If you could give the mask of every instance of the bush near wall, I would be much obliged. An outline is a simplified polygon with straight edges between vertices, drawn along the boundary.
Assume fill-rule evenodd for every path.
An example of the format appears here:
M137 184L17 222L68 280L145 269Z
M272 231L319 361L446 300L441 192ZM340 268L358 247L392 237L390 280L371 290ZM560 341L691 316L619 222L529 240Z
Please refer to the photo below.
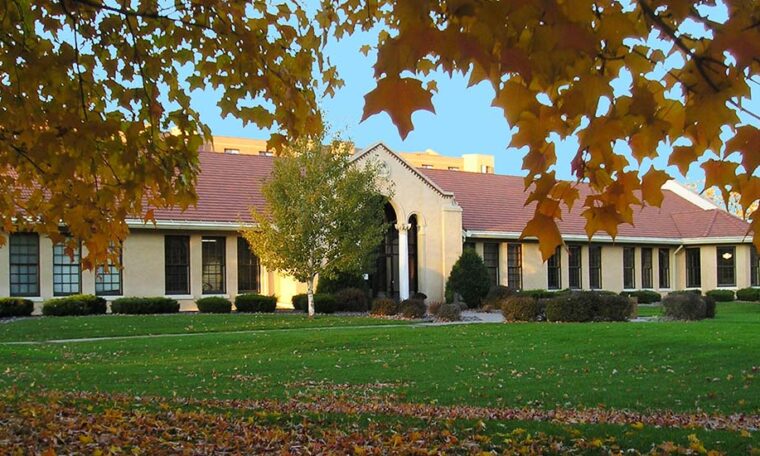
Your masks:
M327 314L331 314L336 312L337 308L337 303L335 298L333 295L325 293L319 293L314 295L314 301L315 313Z
M345 288L334 294L336 302L336 310L340 312L367 312L369 306L367 297L364 291L358 288Z
M575 292L560 293L546 302L546 318L550 321L575 322L604 321L626 321L633 311L630 299L608 291L573 291Z
M714 319L716 314L716 307L717 302L713 297L709 296L703 297L705 304L705 318Z
M505 298L501 304L501 311L506 321L537 321L541 315L541 308L539 302L536 298L529 296L522 296L516 295Z
M223 297L213 296L201 298L195 302L199 312L204 313L230 313L232 308L232 303L227 299Z
M105 314L107 309L107 304L105 299L92 295L81 295L73 295L65 297L51 299L44 302L42 312L46 316L79 316L86 315Z
M731 302L735 300L735 294L733 290L716 289L706 292L706 296L713 298L716 302Z
M520 296L525 296L532 297L536 299L546 299L555 297L559 293L565 293L571 290L566 290L550 291L543 289L531 289L529 290L521 290L516 294Z
M651 290L639 290L635 291L627 291L621 292L621 295L627 297L634 297L638 299L638 304L650 304L660 302L662 298L661 294L655 291Z
M437 320L442 321L450 322L455 321L461 321L461 306L453 303L443 303L435 316Z
M154 314L175 313L179 312L180 306L179 302L174 299L166 297L125 297L116 299L111 304L111 312L115 314Z
M663 315L668 318L679 320L699 320L707 318L708 313L707 304L704 297L693 292L687 291L683 292L670 292L662 301L663 311Z
M0 318L13 317L30 316L34 309L34 304L31 300L19 298L0 298Z
M498 285L490 289L483 301L483 307L491 307L497 309L501 309L506 300L512 296L517 294L518 290L506 286Z
M370 312L372 315L387 316L392 316L397 314L399 309L398 304L395 300L388 298L377 298L373 300Z
M277 303L277 297L258 294L256 293L239 294L235 299L235 307L238 312L249 312L270 313L275 312Z
M295 311L302 311L304 312L308 310L308 298L307 294L297 294L292 297L291 302Z
M427 311L424 301L417 299L406 299L399 304L399 313L402 317L406 318L415 319L419 319L424 317Z
M339 272L331 276L320 277L317 284L316 294L335 294L341 290L350 288L361 289L368 297L369 287L367 281L364 280L363 275L358 273Z
M760 301L760 288L745 288L743 289L737 290L736 294L736 298L741 301Z
M446 302L455 302L455 295L460 295L469 308L474 308L479 307L490 289L490 280L488 275L488 271L481 257L472 249L467 248L453 266L446 283L445 292Z
M411 299L416 299L420 300L424 302L428 297L426 294L418 291L419 292L416 292L411 295Z

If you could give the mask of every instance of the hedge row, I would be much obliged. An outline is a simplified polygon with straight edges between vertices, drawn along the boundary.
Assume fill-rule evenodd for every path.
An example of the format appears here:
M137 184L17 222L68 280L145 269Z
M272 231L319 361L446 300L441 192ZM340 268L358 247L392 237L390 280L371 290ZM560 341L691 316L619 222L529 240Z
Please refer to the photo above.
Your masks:
M654 303L661 302L662 298L661 294L655 291L651 290L640 290L636 291L627 291L621 292L621 296L632 297L636 297L639 304L649 304Z
M745 288L743 289L737 290L736 294L736 298L741 301L760 301L760 288Z
M385 316L393 316L398 315L405 318L416 319L423 318L428 311L423 299L415 298L406 299L400 302L387 298L376 298L372 303L370 312L372 315Z
M713 298L716 302L733 302L736 298L735 294L733 290L717 289L706 292L706 296Z
M19 298L0 298L0 318L30 316L34 309L34 304L31 300Z
M115 314L154 314L175 313L179 312L180 306L179 302L173 298L163 297L126 297L114 300L111 304L111 311Z
M506 321L540 321L544 320L561 322L616 321L625 321L632 315L633 305L628 297L605 291L570 291L554 292L550 294L539 291L532 291L525 293L519 292L501 301L501 310Z
M101 314L105 314L107 309L107 303L104 298L91 295L78 294L60 298L56 298L48 300L43 303L42 313L46 316L77 316Z

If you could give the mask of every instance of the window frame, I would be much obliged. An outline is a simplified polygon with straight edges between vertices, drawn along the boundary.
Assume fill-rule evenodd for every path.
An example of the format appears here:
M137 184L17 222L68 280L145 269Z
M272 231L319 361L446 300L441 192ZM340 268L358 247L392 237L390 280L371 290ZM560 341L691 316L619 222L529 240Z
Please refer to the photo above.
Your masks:
M247 241L244 237L237 237L237 281L239 294L248 293L261 293L261 272L260 259L251 249ZM243 280L253 280L255 283L255 289L251 289L250 284L243 284ZM243 259L247 259L246 256L252 258L253 262L244 262ZM250 268L251 270L244 274L241 268Z
M522 269L523 261L522 243L507 243L507 286L514 289L522 290L523 286L523 276Z
M658 250L658 267L659 271L658 284L660 289L671 289L670 264L670 248L660 247ZM663 267L663 258L667 259L665 267ZM663 257L663 251L665 255Z
M499 286L500 282L499 279L500 243L496 242L483 242L483 261L488 271L491 287Z
M123 251L121 247L118 248L119 254L119 266L117 267L112 264L108 264L109 272L103 272L105 266L97 266L95 273L95 278L94 287L96 296L119 296L123 295ZM107 283L101 279L105 276L113 276L114 274L118 274L118 290L107 290L109 291L98 290L98 286L108 284L113 285L115 281L111 280ZM116 268L116 273L112 272Z
M641 289L654 289L653 272L653 249L650 247L641 247Z
M602 275L603 251L603 246L599 244L589 245L589 289L596 290L602 289L603 285Z
M227 282L226 277L226 236L203 236L201 240L201 272L202 294L209 295L225 294ZM207 288L205 284L212 283L206 279L218 278L219 284L219 288ZM214 259L220 259L219 264L206 262L213 258L207 258L207 253L214 253ZM219 249L215 252L207 252L207 247L211 247L212 244ZM218 269L211 272L206 269L213 267Z
M561 289L562 285L561 268L561 246L558 246L555 251L554 255L547 260L547 289L552 290L557 290ZM552 277L554 271L556 278L556 284L552 286Z
M750 287L760 287L760 253L753 245L749 245L750 251Z
M701 288L701 249L698 247L694 248L685 248L685 270L686 288ZM690 264L690 256L692 256L692 263L696 264ZM696 276L693 275L696 271Z
M716 283L718 287L731 288L736 286L736 246L716 246ZM726 271L730 271L731 278L730 282L722 282L722 272ZM724 259L722 255L729 252L731 256L729 260ZM726 261L730 261L730 264L720 264Z
M40 236L36 233L25 233L11 233L9 237L9 295L12 297L40 297ZM14 239L16 239L16 248L20 247L17 243L20 238L34 238L34 244L24 245L24 247L32 247L35 253L36 259L35 263L14 261ZM22 283L18 282L14 284L13 279L14 275L18 277L28 277L30 274L26 272L22 274L18 273L14 274L13 271L14 266L21 267L28 267L33 266L35 270L35 279L33 293L26 293L14 292L14 286L19 287L24 286L29 287L32 283L27 281ZM30 257L26 253L22 255L15 251L15 256L18 260L18 256Z
M190 236L186 235L164 235L164 242L165 252L164 263L165 295L169 296L180 295L189 295L191 287L190 280L191 255L190 244ZM169 263L169 254L170 244L169 240L178 241L182 240L182 245L185 247L187 260L186 263ZM177 268L177 271L184 268L185 284L184 288L169 289L169 276L170 278L169 268Z
M571 289L582 289L583 286L582 281L582 246L578 244L568 245L568 264L569 274L568 287ZM578 282L574 285L574 278ZM575 264L573 260L577 260ZM573 254L575 250L577 253Z
M62 297L76 295L82 293L82 278L81 255L82 244L79 240L75 251L76 263L69 256L65 250L65 243L59 243L53 244L52 253L52 278L53 296L58 297ZM66 285L71 286L76 284L76 291L56 291L58 284L62 288ZM75 268L76 274L76 282L71 282L70 277L74 274L70 273L72 268ZM69 277L68 281L57 283L57 277ZM56 273L56 267L61 267L61 272ZM68 269L68 272L63 272L64 268ZM61 259L66 259L66 261L61 261Z
M636 247L623 247L623 290L636 290L636 269L635 265L636 259Z

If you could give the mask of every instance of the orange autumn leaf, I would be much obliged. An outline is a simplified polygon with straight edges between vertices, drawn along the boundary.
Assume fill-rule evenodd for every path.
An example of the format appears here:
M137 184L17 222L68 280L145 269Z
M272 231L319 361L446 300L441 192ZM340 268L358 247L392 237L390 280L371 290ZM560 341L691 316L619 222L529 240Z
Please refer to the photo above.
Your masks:
M413 128L411 115L417 110L426 110L435 113L431 93L423 88L421 82L412 78L404 78L386 77L379 80L375 89L365 95L365 101L364 112L361 121L381 112L386 112L396 126L403 140Z

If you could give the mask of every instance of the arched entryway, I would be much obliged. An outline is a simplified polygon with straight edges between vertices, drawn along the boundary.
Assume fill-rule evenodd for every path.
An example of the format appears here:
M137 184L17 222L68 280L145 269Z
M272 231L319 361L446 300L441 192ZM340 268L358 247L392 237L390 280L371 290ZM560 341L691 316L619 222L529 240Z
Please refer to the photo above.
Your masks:
M416 216L412 215L406 222L399 222L396 212L390 203L386 203L385 208L384 221L388 226L384 239L376 251L373 263L373 270L368 277L373 297L388 297L396 299L405 299L418 290L418 262L417 258L418 246L418 221Z

